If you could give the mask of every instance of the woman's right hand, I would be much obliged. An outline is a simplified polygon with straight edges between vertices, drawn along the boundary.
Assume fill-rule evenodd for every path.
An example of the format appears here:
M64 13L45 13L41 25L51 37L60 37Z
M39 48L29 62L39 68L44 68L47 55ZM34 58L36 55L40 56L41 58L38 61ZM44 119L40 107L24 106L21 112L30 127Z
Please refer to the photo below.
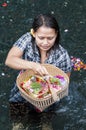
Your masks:
M49 75L49 74L46 68L42 65L38 63L32 62L32 69L35 73L36 74L43 76L44 75Z

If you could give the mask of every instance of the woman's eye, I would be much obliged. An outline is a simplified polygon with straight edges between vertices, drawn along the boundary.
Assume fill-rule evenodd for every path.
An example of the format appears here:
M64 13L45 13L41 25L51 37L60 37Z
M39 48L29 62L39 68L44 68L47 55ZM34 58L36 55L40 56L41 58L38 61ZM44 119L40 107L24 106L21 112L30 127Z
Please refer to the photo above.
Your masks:
M41 40L45 39L41 37L40 40Z
M40 40L43 40L45 38L43 37L39 37Z
M48 40L52 40L54 38L52 37L47 37L46 39ZM44 40L45 38L46 37L39 37L40 40Z
M54 37L49 37L48 40L52 40L53 38Z

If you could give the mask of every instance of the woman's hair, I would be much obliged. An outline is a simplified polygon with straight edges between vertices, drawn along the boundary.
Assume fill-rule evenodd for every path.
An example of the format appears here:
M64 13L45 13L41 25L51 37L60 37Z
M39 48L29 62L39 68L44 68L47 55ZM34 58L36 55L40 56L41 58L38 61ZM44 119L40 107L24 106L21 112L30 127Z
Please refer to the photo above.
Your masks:
M43 26L55 29L55 30L58 35L57 35L55 43L53 47L56 48L58 45L59 47L60 34L59 27L57 22L55 18L56 17L54 17L50 14L46 15L48 14L41 14L39 15L35 18L34 19L32 26L32 27L35 33L41 26Z

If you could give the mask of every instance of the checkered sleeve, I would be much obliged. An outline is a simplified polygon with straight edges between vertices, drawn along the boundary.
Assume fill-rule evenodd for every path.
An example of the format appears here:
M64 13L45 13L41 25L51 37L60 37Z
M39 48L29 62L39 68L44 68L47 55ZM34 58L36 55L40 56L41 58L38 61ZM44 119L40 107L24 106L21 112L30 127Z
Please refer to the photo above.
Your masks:
M27 32L27 33L23 35L15 42L13 46L17 46L21 51L24 51L28 43L31 42L31 37L30 33Z
M71 61L67 51L66 50L62 57L62 60L60 64L62 70L67 73L67 72L71 72Z

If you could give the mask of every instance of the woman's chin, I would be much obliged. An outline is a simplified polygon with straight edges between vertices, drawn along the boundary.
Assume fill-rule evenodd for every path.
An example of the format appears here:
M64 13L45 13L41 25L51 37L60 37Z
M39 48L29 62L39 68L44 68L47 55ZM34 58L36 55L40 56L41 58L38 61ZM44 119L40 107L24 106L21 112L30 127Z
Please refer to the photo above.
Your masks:
M51 48L41 48L42 51L47 51Z

